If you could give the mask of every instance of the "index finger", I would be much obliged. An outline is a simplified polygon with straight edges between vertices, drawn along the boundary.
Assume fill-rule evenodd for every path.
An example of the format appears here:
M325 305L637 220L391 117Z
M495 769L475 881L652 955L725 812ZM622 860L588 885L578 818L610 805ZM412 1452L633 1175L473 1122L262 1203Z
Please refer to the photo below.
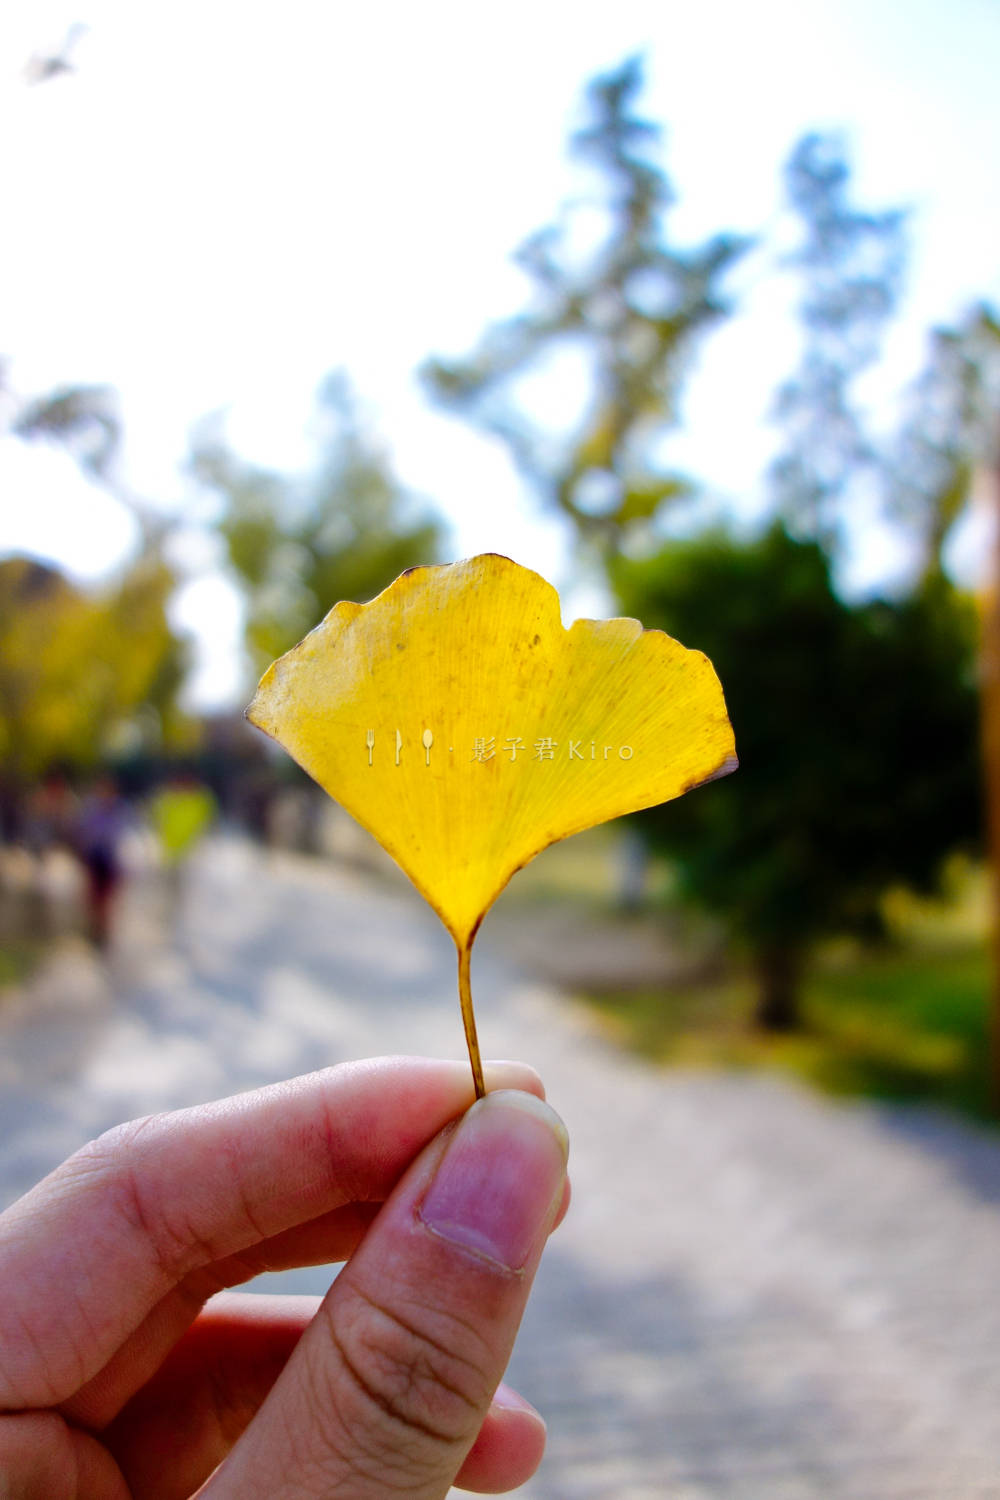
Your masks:
M120 1126L84 1147L0 1217L0 1322L0 1409L14 1410L62 1403L98 1372L162 1297L193 1271L351 1202L382 1201L421 1148L474 1100L468 1065L427 1059L389 1058L344 1065L222 1101ZM489 1086L543 1092L536 1074L521 1064L496 1064L490 1071Z

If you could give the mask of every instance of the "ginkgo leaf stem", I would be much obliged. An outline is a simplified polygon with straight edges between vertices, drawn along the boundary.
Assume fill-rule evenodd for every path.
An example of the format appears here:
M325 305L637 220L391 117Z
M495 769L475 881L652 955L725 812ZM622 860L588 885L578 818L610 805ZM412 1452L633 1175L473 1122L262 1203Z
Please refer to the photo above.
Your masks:
M658 630L644 631L637 619L580 620L564 628L557 593L541 576L495 553L458 562L408 570L370 603L337 602L319 626L267 670L246 716L283 745L307 772L382 845L422 893L456 941L461 1009L477 1099L486 1094L469 982L472 936L511 876L550 844L623 814L658 805L737 765L720 682L707 658Z
M476 1099L484 1098L486 1092L471 993L470 971L471 945L465 945L458 948L458 983L462 1017L474 1082Z

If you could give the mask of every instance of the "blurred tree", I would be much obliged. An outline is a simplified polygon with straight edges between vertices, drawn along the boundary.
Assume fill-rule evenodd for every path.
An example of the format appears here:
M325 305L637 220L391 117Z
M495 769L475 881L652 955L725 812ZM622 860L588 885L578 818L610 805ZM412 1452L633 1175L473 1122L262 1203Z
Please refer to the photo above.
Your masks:
M58 442L70 452L85 473L106 483L110 481L113 463L120 449L122 429L115 390L106 386L63 386L43 396L23 400L12 425L13 433L25 439L50 439Z
M140 543L137 555L115 579L95 591L77 588L57 568L16 555L0 561L0 771L7 808L15 805L26 785L55 765L87 767L109 757L140 751L150 753L190 742L191 725L177 704L187 662L186 648L173 632L167 614L177 579L164 554L172 523L131 493L119 474L122 428L115 391L105 386L65 386L40 397L24 398L12 390L0 371L0 387L10 410L9 431L22 440L54 442L71 454L83 472L125 505L139 523Z
M676 860L684 892L723 916L751 954L759 979L758 1024L785 1029L798 1023L798 984L809 950L825 934L848 931L871 935L878 929L881 897L894 883L932 891L945 856L979 835L979 774L976 750L975 623L970 610L944 581L908 600L847 605L832 590L829 561L818 544L793 539L778 525L750 544L718 532L675 544L644 560L617 560L613 570L618 595L626 611L708 653L724 685L741 762L738 774L680 801L641 814L640 826L651 840Z
M992 475L990 515L992 536L987 550L982 592L979 674L981 747L986 796L987 830L993 880L992 1087L995 1108L1000 1112L1000 317L986 304L972 308L958 326L933 330L927 361L910 394L909 407L896 442L885 465L884 480L890 511L919 542L922 587L929 590L945 578L945 550L959 520L965 515L978 475Z
M976 474L995 461L1000 413L1000 316L985 304L973 308L955 327L932 330L926 363L911 389L901 428L885 459L883 480L889 512L918 541L922 576L926 581L944 572L944 550L958 520L964 515Z
M440 525L402 488L392 474L385 455L364 429L345 378L330 376L318 396L318 463L305 477L290 476L247 464L228 448L213 418L194 434L190 464L198 478L222 497L224 507L219 525L232 566L247 595L246 639L257 668L262 670L304 636L339 599L363 601L378 593L405 568L437 559L440 543Z
M150 504L127 483L122 472L121 457L124 434L117 393L110 385L65 385L39 397L21 398L5 387L0 370L0 389L14 405L14 415L9 427L14 435L28 442L51 442L70 454L86 477L100 485L131 514L139 530L138 554L144 568L152 559L161 566L170 536L182 519Z
M633 58L613 72L595 79L587 89L588 124L571 139L574 154L592 168L601 190L597 205L603 233L581 251L566 221L538 232L517 252L516 260L534 284L534 301L526 312L490 327L470 356L459 360L432 359L423 367L423 378L436 399L503 439L543 501L566 516L579 536L613 553L669 501L689 492L688 480L665 465L660 453L665 433L678 423L680 390L699 337L729 312L722 282L749 242L723 233L694 248L676 248L666 241L663 221L673 197L668 179L649 152L659 137L659 128L635 115L634 104L642 83L641 63ZM563 437L534 420L519 399L522 381L567 353L582 359L588 384L583 409Z
M872 214L855 209L849 201L850 170L837 137L809 134L796 145L785 170L788 200L801 224L801 243L786 262L800 275L802 290L799 312L803 330L803 353L797 372L778 390L774 413L785 440L769 474L776 507L796 533L820 538L832 549L840 540L846 491L866 469L874 473L879 453L856 402L858 377L877 361L884 329L896 305L905 257L904 214L896 210Z
M176 574L158 549L142 552L115 581L97 594L102 616L96 658L105 674L113 680L108 684L104 743L115 744L108 731L116 725L119 744L126 750L132 745L148 750L190 750L194 737L192 723L178 701L188 667L188 646L174 631L169 618L169 606L177 585Z
M128 508L140 526L138 555L113 582L91 592L74 586L58 569L34 559L15 556L0 560L0 796L5 814L13 811L27 786L54 766L86 768L108 758L189 743L191 726L177 704L186 665L186 649L172 631L166 611L177 580L166 560L165 543L173 523L143 503L123 481L119 465L123 432L116 391L104 385L65 385L41 396L27 397L13 390L5 368L0 365L0 393L5 429L27 441L52 441L69 452L82 470ZM76 22L70 26L60 47L32 56L25 70L26 82L41 83L74 71L70 54L88 28Z
M22 556L0 560L0 763L5 799L10 806L30 783L54 766L86 768L114 753L152 742L154 748L181 728L175 697L184 671L184 652L167 623L166 605L174 582L169 570L146 559L107 589L92 594L75 586L57 569Z

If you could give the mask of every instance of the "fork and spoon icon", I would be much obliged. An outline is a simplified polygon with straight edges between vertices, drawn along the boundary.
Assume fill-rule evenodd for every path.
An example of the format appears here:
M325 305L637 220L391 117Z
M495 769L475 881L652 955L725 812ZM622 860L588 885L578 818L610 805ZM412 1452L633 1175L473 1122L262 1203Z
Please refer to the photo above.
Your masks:
M431 729L427 728L422 732L421 743L425 751L425 763L428 767L430 763L430 750L434 742L434 737ZM368 756L368 765L373 767L373 755L375 740L375 733L373 729L367 729L365 740ZM399 766L402 744L402 737L400 732L397 728L395 735L395 764Z

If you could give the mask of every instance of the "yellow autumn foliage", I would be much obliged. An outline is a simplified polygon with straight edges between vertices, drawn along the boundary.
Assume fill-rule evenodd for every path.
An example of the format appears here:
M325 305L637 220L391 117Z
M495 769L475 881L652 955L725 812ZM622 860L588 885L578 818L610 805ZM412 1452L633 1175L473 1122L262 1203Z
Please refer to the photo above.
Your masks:
M720 685L708 658L631 619L581 620L564 629L556 592L540 575L492 553L459 563L410 570L369 604L339 603L316 629L265 673L247 716L273 737L391 854L439 915L460 948L469 944L483 916L515 871L553 842L622 814L665 801L735 766L734 742Z

